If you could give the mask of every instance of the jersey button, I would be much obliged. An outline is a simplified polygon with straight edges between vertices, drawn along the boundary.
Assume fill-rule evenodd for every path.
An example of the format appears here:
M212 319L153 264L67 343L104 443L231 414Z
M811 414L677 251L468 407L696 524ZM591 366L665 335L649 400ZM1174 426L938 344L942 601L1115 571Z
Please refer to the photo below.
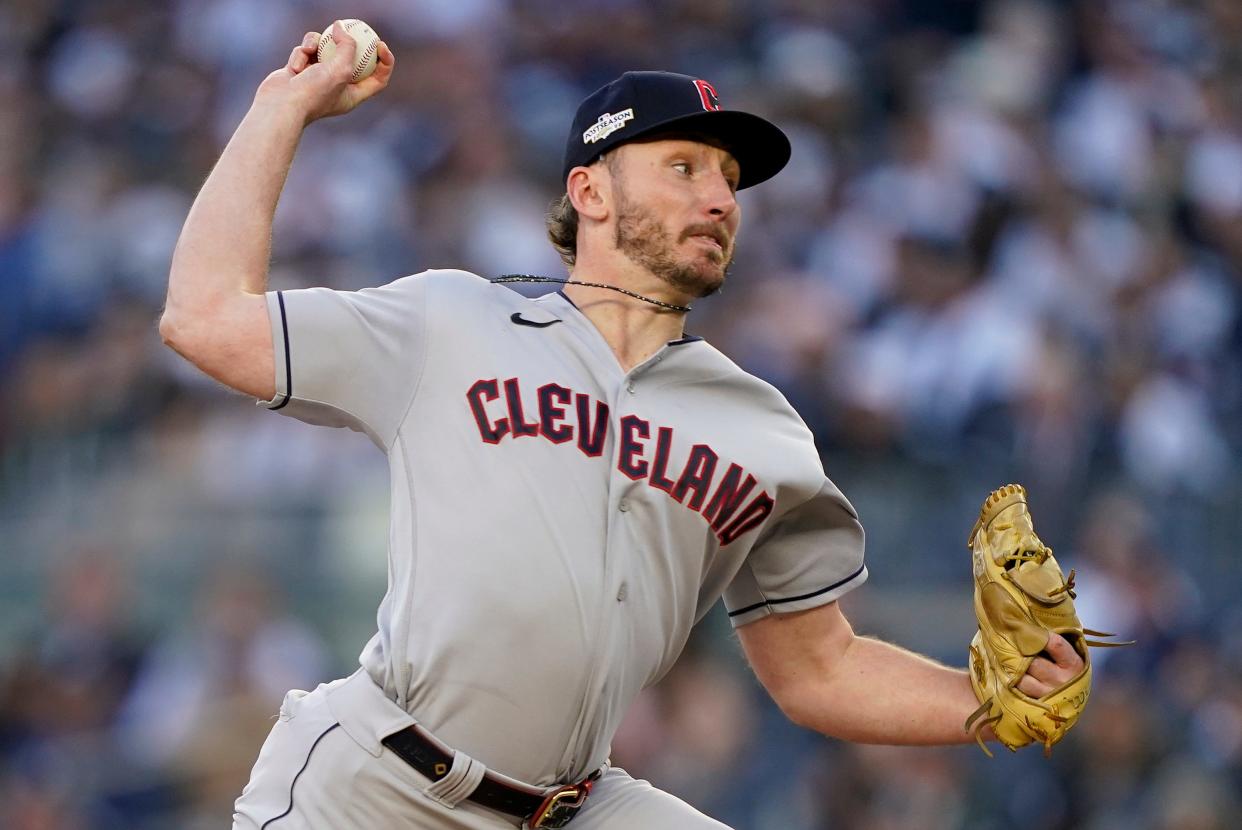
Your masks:
M634 395L636 391L636 387L633 381L630 381L627 385L627 392Z
M627 500L621 500L618 505L619 511L624 512L628 512L630 508Z

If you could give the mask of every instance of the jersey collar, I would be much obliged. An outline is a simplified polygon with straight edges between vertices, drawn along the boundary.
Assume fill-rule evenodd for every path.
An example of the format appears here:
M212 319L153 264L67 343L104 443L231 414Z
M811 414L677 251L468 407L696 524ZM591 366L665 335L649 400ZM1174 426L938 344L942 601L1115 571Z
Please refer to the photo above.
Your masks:
M586 319L585 316L568 295L562 289L537 298L537 302L542 303L546 302L550 305L559 305L563 308L566 306L578 315ZM667 342L666 346L679 346L701 341L705 338L695 335L686 335L681 338Z

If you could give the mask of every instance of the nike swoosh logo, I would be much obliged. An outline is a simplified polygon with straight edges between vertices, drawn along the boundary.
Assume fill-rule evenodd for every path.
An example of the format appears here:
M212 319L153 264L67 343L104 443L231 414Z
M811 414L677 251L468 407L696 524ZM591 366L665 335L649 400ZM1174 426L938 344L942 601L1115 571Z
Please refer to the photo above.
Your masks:
M515 324L538 328L545 328L562 321L558 319L543 322L539 322L522 317L518 311L511 315L510 320Z

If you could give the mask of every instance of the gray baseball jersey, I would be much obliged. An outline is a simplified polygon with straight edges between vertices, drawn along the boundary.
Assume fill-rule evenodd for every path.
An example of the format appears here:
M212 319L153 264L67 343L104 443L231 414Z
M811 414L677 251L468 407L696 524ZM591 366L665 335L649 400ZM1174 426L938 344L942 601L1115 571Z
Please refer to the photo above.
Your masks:
M385 693L445 742L505 774L538 786L579 779L605 761L612 737L631 699L672 667L694 625L723 594L733 625L828 603L864 581L863 536L854 509L824 473L809 430L777 390L745 372L699 337L673 341L627 373L591 321L559 291L533 300L463 271L429 271L377 288L345 293L320 288L270 293L268 299L276 359L276 396L264 405L306 422L361 430L389 456L391 486L388 590L378 610L378 632L361 653L361 664Z

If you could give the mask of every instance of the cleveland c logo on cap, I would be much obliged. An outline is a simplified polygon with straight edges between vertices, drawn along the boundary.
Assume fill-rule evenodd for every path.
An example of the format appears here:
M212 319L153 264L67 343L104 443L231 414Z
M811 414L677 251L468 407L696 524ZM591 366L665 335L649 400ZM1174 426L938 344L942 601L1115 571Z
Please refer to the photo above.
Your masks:
M718 111L722 109L718 99L718 94L711 83L705 80L694 80L694 84L699 93L703 107L705 111Z

